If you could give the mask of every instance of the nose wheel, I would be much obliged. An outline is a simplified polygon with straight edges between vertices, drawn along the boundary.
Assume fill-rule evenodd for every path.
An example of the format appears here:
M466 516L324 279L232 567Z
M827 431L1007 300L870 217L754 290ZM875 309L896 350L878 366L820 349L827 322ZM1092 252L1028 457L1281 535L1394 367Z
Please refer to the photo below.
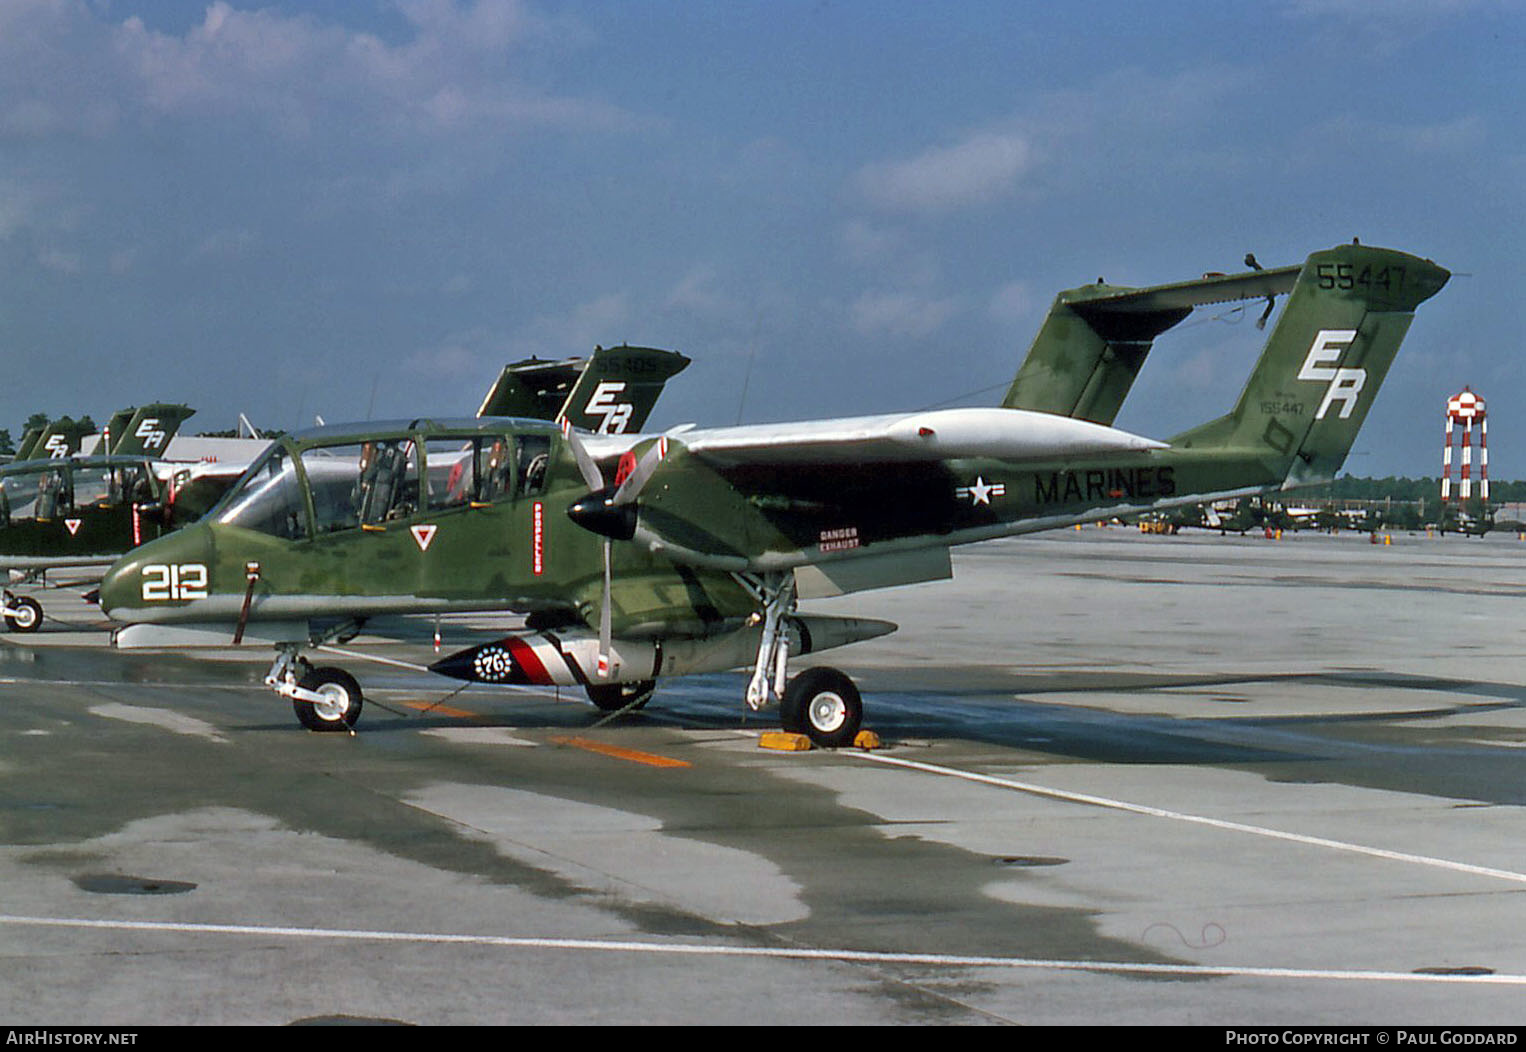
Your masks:
M298 681L298 686L310 696L293 696L293 707L298 720L307 729L320 732L351 731L360 716L363 704L362 692L357 681L344 670L334 667L321 667L308 670Z
M264 680L265 685L280 695L291 700L295 714L301 725L313 732L353 732L363 707L363 695L358 682L344 670L334 667L313 667L300 654L303 644L286 644L279 647L276 658ZM308 645L316 646L349 632L345 638L352 638L359 624L347 623L333 628L323 635L312 639Z
M6 590L3 597L3 617L6 624L12 631L24 633L36 632L40 628L43 618L42 608L37 601L27 596L17 596Z

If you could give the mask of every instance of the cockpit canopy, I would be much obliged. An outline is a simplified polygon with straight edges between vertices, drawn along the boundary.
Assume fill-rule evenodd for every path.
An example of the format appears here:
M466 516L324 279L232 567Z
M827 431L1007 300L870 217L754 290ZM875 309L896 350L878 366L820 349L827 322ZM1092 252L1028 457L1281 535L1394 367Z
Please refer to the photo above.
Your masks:
M495 503L535 495L543 490L555 427L539 420L477 419L455 422L427 422L326 427L276 441L208 514L208 520L294 540L383 525L424 514Z
M94 510L143 505L160 499L160 488L147 458L103 456L99 457L65 457L15 463L0 470L0 529L24 520L49 521Z

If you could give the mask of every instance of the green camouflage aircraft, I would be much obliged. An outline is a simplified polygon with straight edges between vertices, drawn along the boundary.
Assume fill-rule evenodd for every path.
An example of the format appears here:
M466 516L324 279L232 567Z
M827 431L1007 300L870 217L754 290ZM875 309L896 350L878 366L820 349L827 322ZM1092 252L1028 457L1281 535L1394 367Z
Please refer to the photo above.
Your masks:
M320 730L353 729L363 703L360 687L343 669L310 667L303 649L353 634L366 618L386 614L511 609L528 615L524 630L445 657L430 667L444 675L490 683L582 686L601 709L643 705L659 677L751 667L748 706L779 705L782 724L830 747L852 741L862 718L862 699L846 674L820 666L786 678L787 659L887 633L891 623L802 614L798 600L951 576L950 546L1329 480L1342 464L1419 304L1443 288L1449 272L1413 255L1354 244L1315 253L1301 266L1138 289L1094 285L1061 294L1009 399L1029 407L952 409L802 423L677 430L661 436L594 436L529 420L422 421L321 429L278 442L203 521L132 552L108 572L100 596L124 646L161 644L182 626L199 625L222 641L257 630L279 646L266 683L291 700L303 725ZM1111 420L1143 356L1136 352L1198 305L1292 293L1238 402L1230 412L1162 443L1078 417L1076 406Z
M186 463L164 460L171 437L194 411L183 405L156 404L115 413L90 456L75 456L87 431L71 422L55 422L31 437L28 453L0 470L0 569L21 573L23 582L61 567L107 566L133 547L200 518L243 474L251 460ZM553 362L529 359L505 366L482 408L512 407L517 414L548 420L570 420L577 426L612 434L643 425L668 379L689 365L690 359L670 350L624 347L595 349L592 355ZM36 631L42 623L42 608L35 598L0 590L0 615L13 631Z
M145 508L160 506L167 494L166 481L154 467L181 423L195 412L185 405L163 403L118 411L101 435L94 455L76 456L87 431L70 421L51 423L25 444L18 459L0 469L0 567L27 583L51 568L109 565L130 547L159 535L161 528ZM13 631L34 631L41 626L42 610L36 599L5 589L0 592L0 615Z

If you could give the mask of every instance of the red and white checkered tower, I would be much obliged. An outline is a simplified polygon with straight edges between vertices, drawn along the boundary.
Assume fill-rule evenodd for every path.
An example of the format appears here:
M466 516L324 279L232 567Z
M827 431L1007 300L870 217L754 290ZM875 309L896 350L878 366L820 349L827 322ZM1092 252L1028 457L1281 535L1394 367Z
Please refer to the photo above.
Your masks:
M1486 502L1489 498L1487 446L1487 421L1485 401L1465 387L1464 391L1448 400L1441 488L1441 498L1444 502L1451 499L1451 472L1454 425L1459 421L1463 423L1460 480L1458 499L1464 502L1472 497L1471 468L1471 455L1473 424L1476 419L1479 425L1479 497Z

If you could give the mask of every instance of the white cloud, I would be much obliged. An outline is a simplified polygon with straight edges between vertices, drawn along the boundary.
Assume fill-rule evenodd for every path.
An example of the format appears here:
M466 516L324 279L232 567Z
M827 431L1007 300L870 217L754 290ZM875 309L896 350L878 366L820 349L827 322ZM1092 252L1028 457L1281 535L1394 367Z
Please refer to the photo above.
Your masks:
M886 208L919 211L939 211L987 203L1012 191L1033 162L1033 149L1027 137L1013 132L979 131L950 146L933 148L907 160L872 164L860 170L856 181L871 203Z
M255 232L246 228L230 228L215 231L203 238L192 253L193 258L202 259L235 259L246 255L258 245L259 237Z
M47 269L62 274L77 275L83 272L82 260L78 254L50 247L39 250L37 254L38 263Z
M109 23L110 8L50 0L7 0L0 12L0 134L32 137L55 133L99 134L121 124L124 114L142 118L256 116L284 135L301 138L320 132L354 134L357 124L372 124L388 132L437 133L517 126L548 126L581 129L631 127L633 116L597 99L558 95L517 80L520 54L530 42L543 47L570 34L531 17L517 0L403 0L397 5L412 33L399 43L310 14L288 15L276 9L238 10L222 0L209 4L201 21L181 35L158 31L136 16ZM320 9L331 18L343 17L344 6Z
M862 295L849 306L849 320L854 330L865 336L883 335L918 338L930 335L957 313L959 306L957 296L939 299L899 292L870 292Z
M739 302L719 289L717 271L713 265L703 264L689 271L670 292L665 302L665 306L704 316L717 317L735 317L741 308Z
M989 311L992 317L1002 322L1007 323L1022 321L1031 316L1037 304L1037 300L1030 284L1021 280L1014 280L1003 285L993 294L989 303Z
M520 333L508 341L510 358L534 356L556 358L591 352L596 345L610 346L622 343L631 320L630 296L623 291L603 295L574 307L564 314L538 316L527 324Z
M1411 154L1429 154L1443 157L1475 151L1486 144L1487 132L1484 121L1475 115L1467 115L1450 120L1428 124L1410 124L1365 120L1346 115L1324 122L1312 130L1313 136L1328 142L1338 143L1349 149L1358 148L1360 144L1381 149L1395 148Z
M436 345L415 351L406 359L406 368L413 373L452 380L468 380L482 377L491 371L492 349L498 342L494 335L484 328L480 327L448 335Z
M847 224L841 232L840 239L844 255L851 262L861 265L881 264L886 260L903 251L904 239L899 232L875 226L862 220L854 220Z
M472 275L465 273L457 273L445 281L441 288L441 292L447 296L453 297L464 296L476 291L477 281Z
M8 180L0 180L0 241L6 240L19 230L31 226L43 214L46 196L31 185Z

